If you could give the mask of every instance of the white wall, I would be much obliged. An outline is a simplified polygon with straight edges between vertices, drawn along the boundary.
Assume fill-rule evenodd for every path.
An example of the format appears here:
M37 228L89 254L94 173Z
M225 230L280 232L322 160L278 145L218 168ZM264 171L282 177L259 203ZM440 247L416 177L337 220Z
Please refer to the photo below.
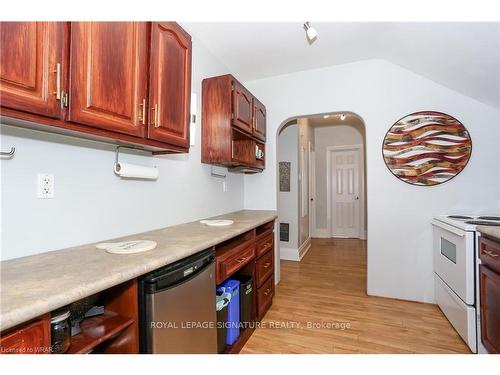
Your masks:
M330 232L327 223L327 164L326 160L327 156L327 148L332 146L355 145L363 145L363 140L362 129L359 129L359 126L343 125L327 126L315 127L314 131L316 142L316 202L316 229L324 233Z
M125 181L115 176L112 170L115 156L114 147L84 140L17 128L2 126L2 149L15 145L17 151L13 160L1 160L1 196L2 200L1 247L1 259L9 259L154 229L194 220L243 208L243 176L232 174L227 178L228 192L222 193L222 180L210 177L210 167L200 163L200 127L198 123L195 145L187 155L150 157L136 154L124 154L122 160L145 165L157 165L160 170L160 178L156 181ZM198 94L198 115L201 107L201 80L206 77L227 73L228 69L194 39L193 44L193 64L192 91ZM36 199L36 180L37 172L51 173L55 174L55 199L46 200Z
M337 111L351 111L361 116L366 124L368 239L368 281L367 290L368 294L429 302L434 302L431 217L438 214L458 212L474 213L491 210L496 207L499 199L499 115L498 110L478 102L395 65L381 60L370 60L361 62L267 78L246 83L247 87L266 105L268 118L267 167L263 174L245 178L245 208L276 209L276 170L275 149L276 129L289 117ZM381 146L385 133L394 122L405 115L420 110L436 110L451 114L461 121L469 130L473 143L472 159L462 173L447 183L432 187L422 187L412 186L396 179L386 168L381 155Z
M279 136L279 150L278 161L287 161L291 163L290 182L290 192L279 192L279 222L289 223L289 242L280 241L280 248L285 248L290 249L290 253L298 248L298 240L299 236L298 232L299 224L299 208L298 185L298 124L292 124L285 127L281 132Z

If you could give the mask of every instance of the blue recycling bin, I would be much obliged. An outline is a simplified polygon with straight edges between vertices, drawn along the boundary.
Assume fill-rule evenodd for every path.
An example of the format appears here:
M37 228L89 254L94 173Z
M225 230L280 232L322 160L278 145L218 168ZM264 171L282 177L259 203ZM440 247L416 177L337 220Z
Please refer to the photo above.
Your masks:
M228 314L227 327L226 344L231 345L238 339L240 332L239 326L240 320L240 313L239 290L240 283L238 280L228 279L217 287L217 291L219 291L231 294L231 299L228 306Z

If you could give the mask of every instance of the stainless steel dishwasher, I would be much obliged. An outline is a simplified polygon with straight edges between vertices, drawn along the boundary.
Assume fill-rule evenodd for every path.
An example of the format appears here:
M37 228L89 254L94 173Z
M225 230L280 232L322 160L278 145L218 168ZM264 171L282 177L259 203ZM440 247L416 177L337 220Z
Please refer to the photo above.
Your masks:
M217 353L217 339L215 297L215 280L214 249L209 249L157 270L140 278L139 284L140 342L141 353Z

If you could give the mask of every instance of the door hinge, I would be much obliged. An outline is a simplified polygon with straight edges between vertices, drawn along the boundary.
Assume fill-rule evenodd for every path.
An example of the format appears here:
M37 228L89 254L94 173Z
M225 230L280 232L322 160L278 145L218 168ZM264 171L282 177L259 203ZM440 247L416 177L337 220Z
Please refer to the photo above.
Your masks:
M234 120L234 113L231 113L231 119Z
M69 101L68 93L64 92L61 92L61 107L68 107Z
M231 85L231 90L234 91L235 89L234 84Z

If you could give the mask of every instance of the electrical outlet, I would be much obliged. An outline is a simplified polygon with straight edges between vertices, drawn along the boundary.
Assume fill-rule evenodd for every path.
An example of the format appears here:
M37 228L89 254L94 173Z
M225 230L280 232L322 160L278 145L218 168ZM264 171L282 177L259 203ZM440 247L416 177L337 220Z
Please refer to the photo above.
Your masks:
M49 199L54 198L54 175L52 174L48 174L40 173L37 175L38 179L37 192L37 197L41 199Z

